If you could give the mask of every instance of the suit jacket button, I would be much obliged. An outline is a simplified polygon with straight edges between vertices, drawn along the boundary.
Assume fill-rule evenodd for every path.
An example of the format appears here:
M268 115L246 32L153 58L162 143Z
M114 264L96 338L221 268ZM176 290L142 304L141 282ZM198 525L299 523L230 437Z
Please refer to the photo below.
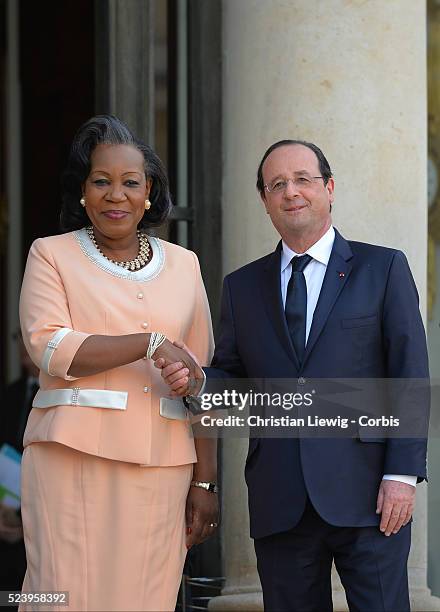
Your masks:
M303 377L299 377L298 379L298 383L299 385L303 385L306 384L306 379Z

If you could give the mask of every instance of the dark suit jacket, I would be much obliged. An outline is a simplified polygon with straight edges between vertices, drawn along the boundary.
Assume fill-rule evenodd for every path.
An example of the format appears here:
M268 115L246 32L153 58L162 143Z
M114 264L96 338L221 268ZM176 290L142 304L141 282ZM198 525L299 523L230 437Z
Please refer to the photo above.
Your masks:
M206 369L208 379L225 376L259 378L296 378L300 383L310 378L412 378L425 379L429 376L425 334L418 306L418 294L405 256L401 251L357 242L348 242L337 232L315 312L303 363L299 365L286 325L280 286L280 243L275 252L247 265L227 276L224 282L219 336L211 368ZM321 517L334 526L376 526L381 518L375 513L378 490L383 474L417 475L419 480L426 478L426 439L369 438L361 434L357 437L340 439L330 438L251 438L245 473L249 496L251 537L258 538L293 528L302 515L308 495Z

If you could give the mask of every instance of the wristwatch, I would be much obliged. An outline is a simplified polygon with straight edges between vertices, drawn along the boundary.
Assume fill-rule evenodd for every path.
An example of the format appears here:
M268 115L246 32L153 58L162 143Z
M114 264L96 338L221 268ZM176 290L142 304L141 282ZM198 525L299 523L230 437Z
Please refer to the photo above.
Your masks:
M203 413L206 411L202 408L201 401L201 397L193 395L187 395L182 398L184 404L189 411L194 415L198 415Z
M218 493L219 489L216 483L199 481L194 480L192 481L191 482L191 486L202 488L212 493Z

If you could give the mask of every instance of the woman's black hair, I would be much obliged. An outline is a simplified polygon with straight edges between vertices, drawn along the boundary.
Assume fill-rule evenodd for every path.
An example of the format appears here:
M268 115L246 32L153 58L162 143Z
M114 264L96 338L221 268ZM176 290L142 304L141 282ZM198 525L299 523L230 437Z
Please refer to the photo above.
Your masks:
M165 169L160 159L150 147L134 136L126 124L116 117L111 115L99 115L90 119L80 127L73 140L70 151L67 166L62 176L62 205L60 219L61 231L66 232L77 230L90 225L90 220L80 202L82 195L82 187L90 172L91 166L90 160L93 151L97 145L102 144L133 146L141 152L144 158L145 176L153 181L149 196L151 207L144 215L138 225L139 230L160 225L166 220L171 210L172 205L169 190L169 184Z
M264 154L257 171L257 179L256 186L260 194L264 197L264 182L262 172L263 164L272 151L282 146L295 145L301 145L308 148L314 152L318 160L321 175L323 176L324 185L327 185L328 181L332 176L332 172L329 163L320 148L316 145L307 141L297 140L282 140L271 145Z

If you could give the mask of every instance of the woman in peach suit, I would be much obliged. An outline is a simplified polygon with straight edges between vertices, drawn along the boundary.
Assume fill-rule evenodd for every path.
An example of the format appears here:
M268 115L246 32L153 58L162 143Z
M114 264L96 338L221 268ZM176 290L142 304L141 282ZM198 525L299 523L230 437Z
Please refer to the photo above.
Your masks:
M82 126L74 139L63 183L62 235L35 240L30 250L21 295L20 314L24 341L33 360L41 370L40 387L25 431L22 482L22 510L28 567L22 591L69 591L69 605L61 610L174 610L186 549L211 535L217 526L218 506L214 486L216 479L216 451L212 440L194 440L184 406L176 401L173 409L159 400L169 393L151 359L162 357L168 362L180 361L187 367L189 380L194 374L195 363L174 341L185 343L202 363L208 363L213 348L209 309L196 254L146 234L147 228L164 222L170 210L168 183L162 164L152 150L133 136L125 124L113 116L97 116ZM22 610L34 609L29 603Z

